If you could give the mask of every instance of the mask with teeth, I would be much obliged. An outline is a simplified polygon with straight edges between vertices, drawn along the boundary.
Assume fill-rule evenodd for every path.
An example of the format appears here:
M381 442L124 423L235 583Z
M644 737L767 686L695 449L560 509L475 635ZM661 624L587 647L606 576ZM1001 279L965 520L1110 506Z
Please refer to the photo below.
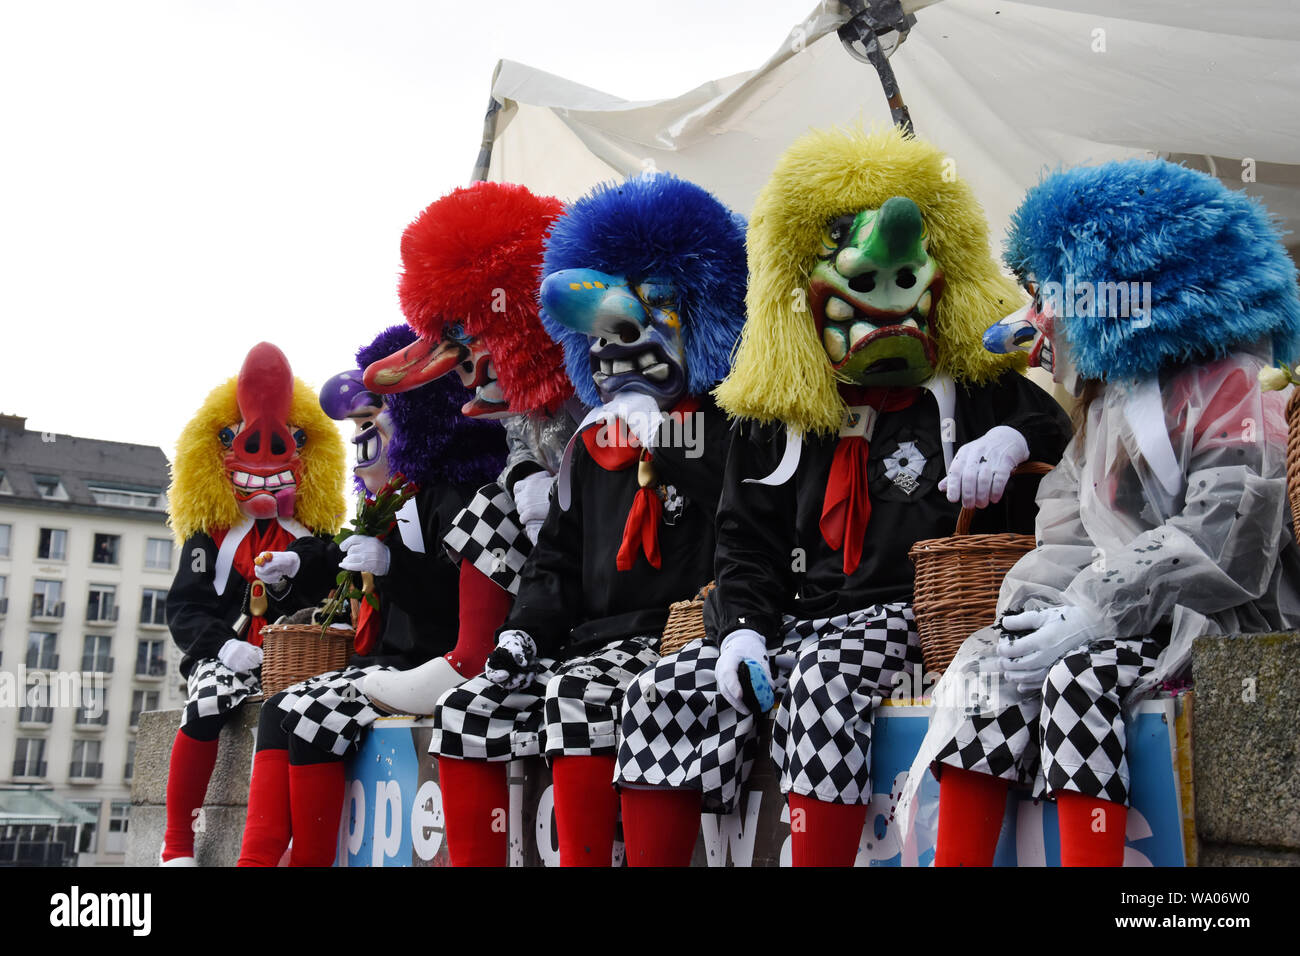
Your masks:
M942 270L928 252L925 226L916 203L904 197L892 196L879 207L841 216L828 224L810 281L809 301L820 337L836 377L847 383L869 386L916 386L933 376L937 362L936 344L932 335L934 318L944 282Z
M1054 381L1062 385L1072 394L1079 394L1081 382L1070 360L1068 349L1063 342L1058 346L1054 339L1056 312L1055 305L1050 297L1044 297L1035 279L1031 276L1023 283L1032 300L1028 304L990 326L983 335L983 343L986 350L995 354L1007 354L1019 351L1027 353L1029 367L1039 367L1052 374Z
M268 343L260 343L249 352L238 376L236 394L241 420L222 429L218 436L225 451L223 466L232 486L239 509L245 516L256 519L293 516L301 466L299 453L306 441L306 433L288 422L293 396L293 377L287 360L279 349Z
M354 422L354 433L351 442L354 448L355 463L352 471L371 493L376 492L390 477L388 452L393 433L392 421L383 399L364 387L361 370L353 369L336 375L326 382L320 393L321 406L330 417L338 421L348 420Z
M677 287L671 281L649 278L636 281L590 269L564 269L549 274L541 284L540 299L545 313L563 326L588 336L591 377L603 402L622 392L640 392L652 397L663 410L671 409L687 391L687 368Z
M511 414L509 403L501 389L492 356L481 338L470 334L458 322L443 325L439 340L418 339L406 347L368 366L364 373L364 387L381 394L406 392L426 384L454 370L464 385L473 392L473 398L460 409L466 417L488 420L503 419Z

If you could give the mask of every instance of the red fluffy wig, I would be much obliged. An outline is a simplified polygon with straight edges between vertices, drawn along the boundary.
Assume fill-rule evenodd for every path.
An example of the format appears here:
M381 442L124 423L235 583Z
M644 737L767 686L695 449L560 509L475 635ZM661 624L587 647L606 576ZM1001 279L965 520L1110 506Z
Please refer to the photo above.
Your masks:
M537 296L545 237L564 206L557 198L537 196L521 185L481 181L453 191L428 206L403 234L401 248L404 270L399 286L400 305L410 326L424 339L440 339L444 324L461 324L468 333L479 337L491 354L500 386L513 412L552 411L572 394L572 386L566 374L562 347L551 339L539 321Z

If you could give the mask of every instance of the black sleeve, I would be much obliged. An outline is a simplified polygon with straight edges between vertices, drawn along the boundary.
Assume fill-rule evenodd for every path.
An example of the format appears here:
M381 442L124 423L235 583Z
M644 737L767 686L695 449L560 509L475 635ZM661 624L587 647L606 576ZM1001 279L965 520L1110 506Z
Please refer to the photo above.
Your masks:
M796 491L793 477L777 487L743 480L747 478L761 478L771 473L782 458L786 440L783 426L741 423L731 437L717 516L717 549L715 563L717 604L716 631L708 636L718 642L735 629L750 628L769 638L779 632L784 606L788 605L797 587L794 556L795 543Z
M674 485L688 498L699 502L710 510L717 509L721 489L720 472L726 461L732 433L724 414L710 401L697 412L686 416L668 416L660 426L652 451L656 471L663 480Z
M571 499L568 511L561 509L557 494L552 493L548 512L532 551L522 569L519 591L509 615L497 634L510 629L520 629L533 638L541 656L556 657L566 643L583 607L582 551L584 546L581 495L584 475L596 467L580 444L574 451L571 475Z
M167 623L173 639L187 657L195 660L215 658L220 647L236 636L233 626L239 615L243 597L242 584L238 594L216 594L214 579L218 549L212 538L206 534L198 533L189 538L183 546L178 570L167 596L166 611Z
M331 537L324 535L297 538L287 549L298 555L301 565L298 573L292 580L291 589L306 604L319 604L335 585L342 553Z
M410 614L418 614L427 606L430 588L434 585L440 562L448 564L443 548L442 541L456 515L466 502L463 492L452 485L448 485L435 497L424 497L416 500L425 550L421 552L414 551L406 546L398 529L394 529L384 540L390 554L389 572L375 582L391 600Z
M993 403L998 423L1014 428L1024 436L1029 448L1029 460L1055 464L1059 462L1072 433L1069 417L1057 401L1048 393L1025 376L1012 372L1003 376L994 386Z

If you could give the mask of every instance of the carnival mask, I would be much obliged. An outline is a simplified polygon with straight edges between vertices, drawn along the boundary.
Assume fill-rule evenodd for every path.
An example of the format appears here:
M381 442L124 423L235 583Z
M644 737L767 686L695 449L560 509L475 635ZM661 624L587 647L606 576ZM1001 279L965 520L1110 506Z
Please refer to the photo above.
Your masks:
M351 441L355 450L354 473L371 493L377 492L390 478L388 451L393 432L391 419L381 397L365 388L360 370L354 369L336 375L327 381L321 390L319 398L321 406L328 416L337 421L349 420L354 423L354 433Z
M982 341L986 350L996 354L1008 354L1020 350L1027 354L1029 367L1039 367L1052 374L1053 380L1063 385L1073 394L1077 394L1079 382L1064 343L1055 343L1056 310L1052 298L1043 295L1037 281L1031 276L1023 285L1032 299L1027 305L990 326L984 333Z
M932 333L937 304L943 288L943 273L927 249L927 237L919 208L912 200L894 195L880 207L838 217L828 225L809 283L809 303L823 344L837 379L854 384L872 386L912 386L921 384L933 375L938 357Z
M634 283L624 276L614 276L590 269L566 269L549 274L541 284L540 297L543 310L556 321L591 338L590 365L593 380L602 400L607 402L620 391L638 392L651 396L663 410L671 409L685 393L687 385L686 362L677 288L670 282L648 278Z
M395 353L368 366L363 377L364 387L378 394L391 394L412 390L455 370L463 383L475 396L460 409L464 416L482 419L500 419L510 415L509 404L500 388L491 355L478 337L468 334L460 324L443 325L441 338L435 341L421 338Z
M293 379L288 361L279 349L269 343L260 343L247 354L237 380L236 397L242 420L222 429L218 437L226 450L223 466L233 488L241 513L250 518L292 517L301 465L299 451L306 442L306 433L288 422L293 392Z

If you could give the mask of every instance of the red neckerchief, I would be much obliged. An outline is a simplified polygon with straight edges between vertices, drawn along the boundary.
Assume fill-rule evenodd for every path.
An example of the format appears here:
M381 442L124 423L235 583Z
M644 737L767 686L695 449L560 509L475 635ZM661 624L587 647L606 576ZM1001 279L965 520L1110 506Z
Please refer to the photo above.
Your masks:
M871 504L868 490L867 471L870 450L868 440L863 436L841 436L836 447L826 488L819 528L825 541L834 550L843 550L843 567L846 577L854 572L860 561L865 533L871 514ZM882 413L903 409L913 404L920 395L921 388L850 387L843 386L840 393L850 406L868 405Z
M270 519L265 531L260 531L256 521L237 546L233 557L232 566L252 588L265 587L255 576L253 559L265 551L284 551L296 539L293 533L282 527L276 519ZM267 622L265 616L251 616L247 640L256 646L262 645L261 629ZM219 529L212 536L218 551L230 529Z
M661 567L658 533L662 512L662 501L656 489L651 487L640 487L636 492L626 520L621 544L616 559L616 570L627 571L633 567L639 553L643 553L650 565L656 569ZM583 441L593 460L605 471L623 471L641 460L652 462L653 456L640 445L621 419L616 419L612 432L608 421L587 429L582 434ZM701 403L695 397L687 396L675 405L670 414L684 416L697 412Z

